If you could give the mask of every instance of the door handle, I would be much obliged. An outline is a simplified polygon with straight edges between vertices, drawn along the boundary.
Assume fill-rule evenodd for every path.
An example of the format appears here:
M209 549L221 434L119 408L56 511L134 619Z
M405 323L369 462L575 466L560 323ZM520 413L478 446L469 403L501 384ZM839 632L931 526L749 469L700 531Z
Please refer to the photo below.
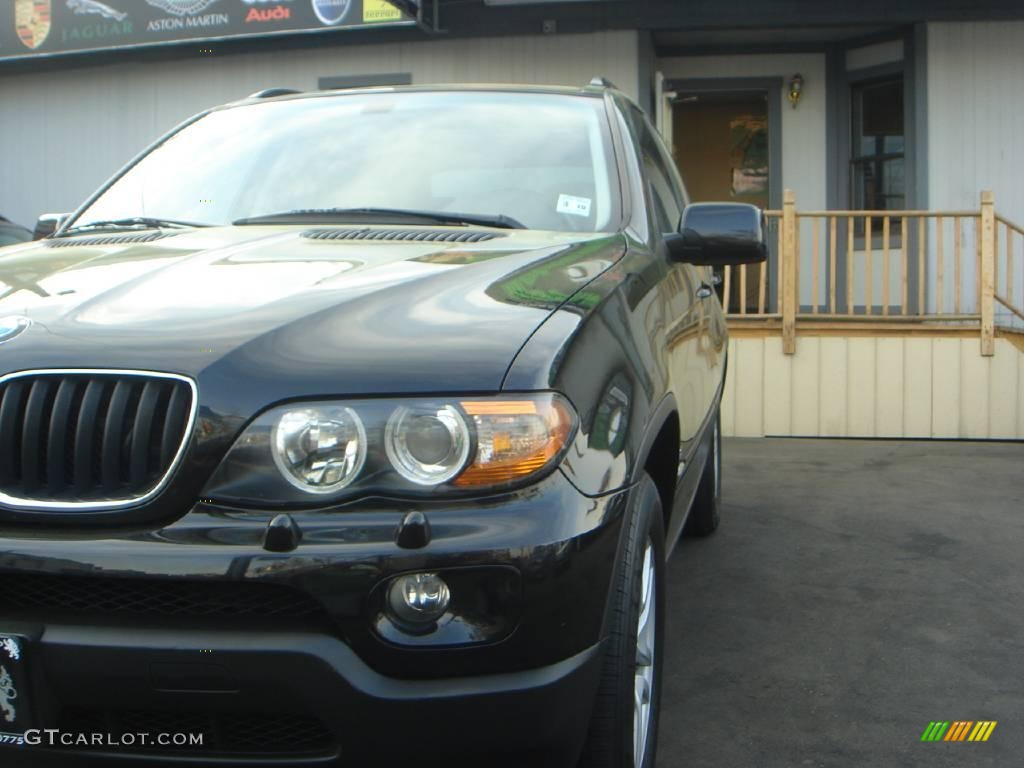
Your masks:
M701 283L696 292L696 296L700 299L704 300L709 298L714 295L714 289L706 283Z

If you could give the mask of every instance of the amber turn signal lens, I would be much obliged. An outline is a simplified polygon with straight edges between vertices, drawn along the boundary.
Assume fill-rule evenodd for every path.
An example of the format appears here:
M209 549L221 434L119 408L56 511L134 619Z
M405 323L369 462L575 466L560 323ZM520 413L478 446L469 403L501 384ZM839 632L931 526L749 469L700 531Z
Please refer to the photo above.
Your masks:
M477 450L473 461L452 483L457 486L466 487L499 485L522 479L542 470L563 451L573 432L575 424L575 415L571 407L563 398L553 393L538 396L503 400L477 400L461 402L462 408L474 423L477 440Z

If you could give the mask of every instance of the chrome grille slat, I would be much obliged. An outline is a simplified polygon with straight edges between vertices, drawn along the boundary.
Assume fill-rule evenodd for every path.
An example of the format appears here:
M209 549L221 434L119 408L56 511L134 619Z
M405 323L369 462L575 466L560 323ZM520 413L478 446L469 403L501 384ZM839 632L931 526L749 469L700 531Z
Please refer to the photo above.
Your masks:
M31 385L27 402L24 409L21 451L21 481L23 489L31 494L39 489L44 473L42 468L44 457L42 433L49 427L45 407L51 384L50 380L40 379L34 381Z
M20 468L18 444L20 439L21 426L19 418L24 387L24 382L16 381L4 389L0 398L0 482L6 482L20 473Z
M196 389L192 381L179 375L128 371L79 370L59 371L19 372L0 377L0 506L67 510L114 508L146 500L161 490L176 466L191 434L196 410Z
M162 433L160 456L160 464L167 464L177 447L177 439L175 433L175 425L184 417L187 405L185 393L178 387L171 392L170 401L167 407Z
M133 448L138 446L140 450L132 450L130 454L131 458L130 462L129 477L132 484L140 483L144 478L150 463L149 458L150 439L153 432L153 424L152 420L157 408L161 392L159 383L153 381L147 381L144 385L136 411L131 441Z
M67 429L77 387L73 379L64 379L60 384L54 401L48 433L47 446L47 479L50 492L57 493L68 482L66 472L68 456L67 445Z
M93 379L88 381L81 407L78 414L76 434L73 451L73 488L76 495L85 494L88 490L93 472L95 439L98 415L104 394L104 382Z

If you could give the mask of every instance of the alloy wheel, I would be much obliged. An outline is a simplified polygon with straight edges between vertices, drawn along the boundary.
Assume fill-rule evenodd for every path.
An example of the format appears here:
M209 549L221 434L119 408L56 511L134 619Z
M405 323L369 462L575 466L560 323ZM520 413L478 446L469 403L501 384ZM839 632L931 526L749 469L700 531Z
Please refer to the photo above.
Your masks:
M642 768L649 735L654 682L656 609L655 598L655 556L653 542L648 538L644 552L639 613L637 624L634 693L634 732L633 736L635 768Z

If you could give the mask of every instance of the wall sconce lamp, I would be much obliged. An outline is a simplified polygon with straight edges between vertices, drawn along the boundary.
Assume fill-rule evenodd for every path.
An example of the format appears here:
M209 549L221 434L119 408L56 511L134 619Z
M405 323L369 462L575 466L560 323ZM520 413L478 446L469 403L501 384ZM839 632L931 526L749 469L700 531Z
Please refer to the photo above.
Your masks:
M794 109L795 109L802 96L804 81L801 75L798 73L793 76L789 82L788 99Z

